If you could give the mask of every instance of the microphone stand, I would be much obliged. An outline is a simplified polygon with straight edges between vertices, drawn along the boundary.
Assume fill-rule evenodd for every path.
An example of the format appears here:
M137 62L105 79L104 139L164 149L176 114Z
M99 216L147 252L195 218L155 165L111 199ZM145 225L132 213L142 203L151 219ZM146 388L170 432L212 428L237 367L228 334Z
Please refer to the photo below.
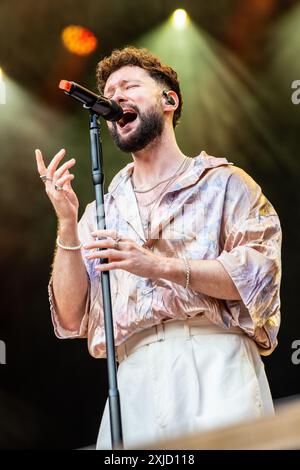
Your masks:
M109 271L101 271L101 280L103 300L104 320L106 343L108 382L108 393L110 417L110 422L112 446L113 449L123 449L123 440L121 418L120 399L117 381L117 369L115 355L114 335L111 296ZM104 201L104 183L103 160L101 132L101 126L96 113L90 111L89 125L91 154L92 178L95 190L97 227L100 231L106 228ZM108 259L101 259L101 264L107 263Z

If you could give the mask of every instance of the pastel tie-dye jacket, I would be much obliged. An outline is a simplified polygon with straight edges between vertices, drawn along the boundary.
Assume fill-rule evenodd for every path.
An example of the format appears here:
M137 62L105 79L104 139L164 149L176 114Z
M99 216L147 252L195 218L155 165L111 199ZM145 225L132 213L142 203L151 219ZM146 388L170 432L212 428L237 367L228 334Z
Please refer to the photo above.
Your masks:
M224 328L237 326L256 342L261 354L270 355L277 343L276 339L280 321L280 300L279 293L281 274L281 231L279 219L273 207L263 194L260 187L242 170L229 163L226 158L217 158L207 155L203 150L193 161L186 173L179 177L163 196L157 208L153 213L151 237L155 242L152 248L154 253L172 257L181 257L185 255L187 259L215 259L222 263L240 293L242 301L225 301L210 297L192 289L188 289L164 279L152 280L134 275L124 270L110 270L111 295L114 319L115 345L119 345L136 332L146 329L167 319L184 319L201 313L214 323ZM124 235L146 246L146 241L130 176L134 168L131 162L114 177L105 196L106 229L116 229L120 235ZM53 322L56 335L61 338L72 338L87 337L90 354L97 358L106 357L102 302L101 274L93 270L98 260L87 261L84 257L89 283L89 296L79 331L70 331L63 329L56 314L51 279L49 284L50 302ZM96 229L96 211L94 202L88 205L79 223L79 237L84 244L94 239L89 233Z

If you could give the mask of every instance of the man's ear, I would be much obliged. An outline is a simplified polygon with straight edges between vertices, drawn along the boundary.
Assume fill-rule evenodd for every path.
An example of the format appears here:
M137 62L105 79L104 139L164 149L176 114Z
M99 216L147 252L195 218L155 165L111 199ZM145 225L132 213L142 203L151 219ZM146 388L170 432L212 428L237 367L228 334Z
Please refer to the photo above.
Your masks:
M176 105L176 102L173 96L171 95L172 91L167 92L165 89L162 93L162 94L165 98L167 103L173 106Z
M176 106L177 109L178 103L178 97L175 91L171 90L167 91L165 89L162 93L162 94L165 99L166 103L170 105L171 106Z

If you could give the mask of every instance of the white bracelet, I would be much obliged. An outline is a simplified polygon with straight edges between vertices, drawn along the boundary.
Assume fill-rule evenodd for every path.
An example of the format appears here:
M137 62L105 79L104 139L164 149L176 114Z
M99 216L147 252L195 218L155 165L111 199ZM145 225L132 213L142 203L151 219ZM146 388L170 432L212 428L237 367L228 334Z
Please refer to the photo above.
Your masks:
M185 256L182 257L185 263L186 269L186 281L185 288L187 289L189 286L190 282L191 268L189 263Z
M57 246L65 250L72 251L80 250L82 247L83 246L81 242L80 245L76 246L65 246L61 244L58 235L56 241Z

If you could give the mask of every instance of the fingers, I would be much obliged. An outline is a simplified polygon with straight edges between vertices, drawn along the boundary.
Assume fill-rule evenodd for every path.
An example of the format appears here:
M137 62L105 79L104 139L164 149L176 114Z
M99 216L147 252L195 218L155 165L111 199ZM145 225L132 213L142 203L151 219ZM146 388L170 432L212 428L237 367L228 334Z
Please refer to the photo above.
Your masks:
M58 164L59 164L64 157L66 152L65 149L61 149L54 157L51 161L47 169L47 176L53 178L54 174L57 169Z
M45 164L43 159L42 152L38 149L36 149L35 152L36 159L38 171L40 175L45 175L47 171L47 176L53 178L53 175L57 179L61 177L65 171L75 165L76 161L74 158L66 162L57 170L57 166L64 157L66 152L65 149L61 149L54 157L47 168Z
M127 262L125 261L114 261L116 262L101 264L96 266L95 269L97 271L101 271L101 272L105 271L109 271L115 269L125 269L126 271Z
M118 236L118 234L116 230L109 230L106 229L102 230L96 230L92 232L91 231L91 235L95 238L103 238L110 237L114 239L116 239ZM123 237L122 238L123 240Z
M104 239L98 240L85 245L84 246L85 249L106 248L114 248L116 244L116 243L115 239L111 238L106 238Z
M114 248L118 247L128 251L131 251L136 248L136 243L132 239L124 237L125 236L120 236L116 230L102 229L104 230L96 230L91 232L91 234L96 240L84 246L85 249L108 248Z
M61 149L53 158L50 163L48 167L46 167L43 157L42 152L38 149L36 149L35 152L38 171L41 176L46 175L48 180L44 181L46 189L47 193L52 192L55 183L56 184L61 187L66 185L64 189L71 189L70 183L75 177L69 173L69 169L75 165L76 161L74 158L64 163L61 167L57 169L58 165L64 157L66 152L65 149Z
M129 251L136 246L134 240L119 235L115 230L110 230L105 229L101 230L96 230L91 232L91 234L96 240L86 244L84 247L86 249L107 248L111 248L118 249L122 248Z
M61 187L64 187L65 184L67 187L67 183L71 183L69 182L74 179L74 175L72 174L67 174L61 177L61 178L56 180L55 183L56 184Z
M119 260L126 258L127 258L127 253L119 251L120 250L111 249L108 249L104 250L99 250L85 256L85 258L89 260L96 259L100 259Z
M63 174L73 166L75 165L76 161L73 157L72 159L66 162L58 169L54 172L54 176L53 174L55 180L58 181L60 177L64 175Z
M36 160L37 164L37 168L40 175L45 175L46 173L47 168L46 167L43 159L42 152L38 149L36 149L35 152Z
M70 190L72 189L71 182L74 178L70 179L72 180L66 182L65 185L65 189ZM65 173L65 174L69 174L70 176L70 173L68 169L67 169Z

